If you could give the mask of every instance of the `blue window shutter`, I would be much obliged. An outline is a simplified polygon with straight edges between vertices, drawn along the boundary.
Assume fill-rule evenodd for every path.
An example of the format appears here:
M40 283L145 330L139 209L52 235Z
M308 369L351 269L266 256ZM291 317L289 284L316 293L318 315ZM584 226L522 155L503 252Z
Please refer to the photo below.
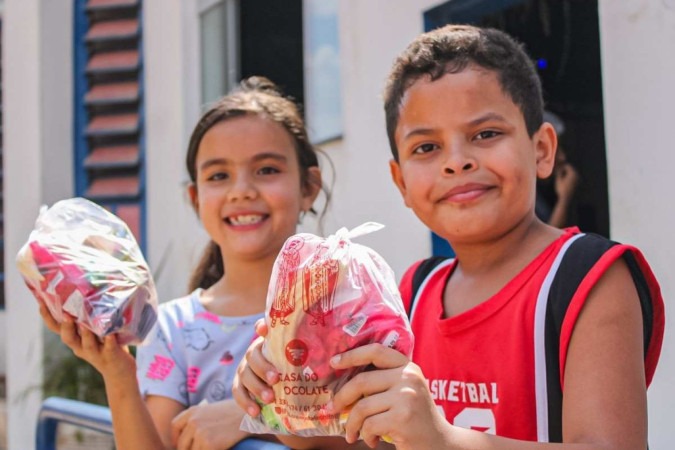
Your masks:
M75 94L74 104L75 180L75 195L87 198L100 204L124 220L135 235L142 249L146 249L145 214L145 146L143 86L142 30L142 0L75 0L74 64Z

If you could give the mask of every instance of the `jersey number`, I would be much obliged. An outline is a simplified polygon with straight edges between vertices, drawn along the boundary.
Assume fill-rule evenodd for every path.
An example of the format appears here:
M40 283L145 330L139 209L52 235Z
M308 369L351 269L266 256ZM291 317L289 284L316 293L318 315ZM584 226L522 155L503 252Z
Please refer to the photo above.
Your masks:
M460 413L456 415L453 421L453 425L461 427L466 429L470 429L491 434L496 435L496 421L493 411L490 409L466 407ZM439 407L439 411L443 412L442 408Z

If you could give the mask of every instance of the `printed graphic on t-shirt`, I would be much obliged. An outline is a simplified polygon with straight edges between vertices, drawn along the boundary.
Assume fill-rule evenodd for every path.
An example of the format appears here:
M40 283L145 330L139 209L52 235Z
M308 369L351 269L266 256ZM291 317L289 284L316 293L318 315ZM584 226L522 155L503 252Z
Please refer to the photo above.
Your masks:
M220 320L219 316L215 314L208 311L204 311L197 313L195 316L196 320L200 318L216 324L220 324Z
M227 395L227 389L225 385L221 380L215 380L209 383L208 392L208 397L210 401L220 401L225 399Z
M150 379L156 380L163 381L167 378L175 366L175 362L169 358L159 355L154 355L154 361L150 365L146 373L146 377Z
M200 373L201 375L201 370L198 366L193 366L188 368L187 373L187 391L191 393L196 393L198 388Z
M228 350L223 353L223 354L220 360L220 363L226 365L232 364L234 362L234 358L230 351Z
M209 335L204 328L187 328L182 330L184 335L187 347L197 350L202 351L206 350L210 345L213 341L211 339Z

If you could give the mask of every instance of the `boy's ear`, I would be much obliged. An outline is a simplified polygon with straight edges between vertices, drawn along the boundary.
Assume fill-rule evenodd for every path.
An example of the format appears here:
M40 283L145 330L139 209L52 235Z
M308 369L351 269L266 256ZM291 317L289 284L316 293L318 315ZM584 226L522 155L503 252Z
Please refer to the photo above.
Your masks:
M535 144L537 177L541 179L549 177L553 170L555 163L555 156L558 142L555 130L550 123L544 122L538 131L533 135L534 146Z
M398 162L392 159L389 163L390 167L390 171L392 179L398 188L404 200L406 206L410 207L407 196L407 190L403 176L401 168Z
M187 189L191 204L193 208L198 215L199 211L199 207L197 191L196 184L191 182L190 184L189 182Z
M309 167L308 169L306 185L302 187L302 211L309 211L314 203L321 189L322 183L322 176L319 167Z

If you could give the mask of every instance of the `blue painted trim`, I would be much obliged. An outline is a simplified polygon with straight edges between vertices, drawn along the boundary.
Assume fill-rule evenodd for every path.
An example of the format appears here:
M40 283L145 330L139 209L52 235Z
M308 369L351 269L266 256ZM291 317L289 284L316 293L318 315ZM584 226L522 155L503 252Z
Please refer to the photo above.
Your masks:
M86 75L86 67L88 59L88 54L85 41L85 36L89 26L89 22L86 12L86 0L74 0L74 30L73 53L74 66L73 70L74 78L74 99L73 103L74 113L73 139L74 145L74 188L76 196L84 196L89 183L87 170L84 166L84 161L89 152L89 144L85 133L88 121L88 116L84 99L88 88L88 81Z
M75 0L74 7L74 99L73 103L74 113L73 139L74 145L74 187L75 195L84 197L90 184L89 173L84 163L90 152L90 146L86 131L88 123L88 115L85 97L89 87L87 77L86 68L89 58L85 37L89 27L89 21L86 10L87 0ZM143 46L143 18L142 1L138 0L137 15L139 25L138 34L138 50L139 58L137 70L139 87L138 102L138 113L139 117L138 126L139 166L139 196L131 199L112 196L108 198L98 198L94 200L108 205L113 211L117 211L117 206L123 204L138 204L140 209L139 226L140 239L139 246L147 259L147 242L146 163L144 81Z
M431 231L432 249L432 256L455 257L455 253L448 242L436 234Z
M50 397L44 400L39 414L36 429L36 450L56 450L56 435L58 423L63 422L109 435L113 435L112 418L109 408L79 401L56 397ZM253 438L248 438L234 446L232 450L290 450L286 446L276 443L264 441Z

